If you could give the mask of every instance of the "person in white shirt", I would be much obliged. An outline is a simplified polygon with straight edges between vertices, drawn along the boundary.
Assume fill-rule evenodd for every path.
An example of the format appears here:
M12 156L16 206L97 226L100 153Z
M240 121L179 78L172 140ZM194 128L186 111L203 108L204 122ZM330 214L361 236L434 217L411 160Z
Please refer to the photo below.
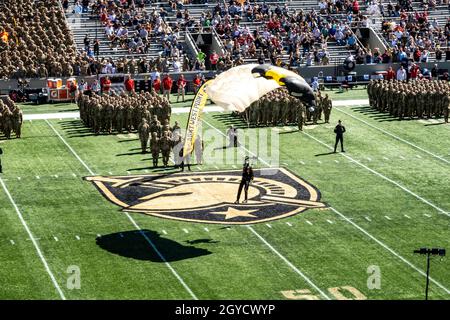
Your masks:
M175 73L177 73L181 72L181 65L180 61L176 58L174 58L173 65L173 69Z
M407 76L406 71L402 65L397 71L396 79L399 81L405 81Z
M231 125L227 132L227 135L229 139L229 147L237 147L238 145L237 129L232 125Z

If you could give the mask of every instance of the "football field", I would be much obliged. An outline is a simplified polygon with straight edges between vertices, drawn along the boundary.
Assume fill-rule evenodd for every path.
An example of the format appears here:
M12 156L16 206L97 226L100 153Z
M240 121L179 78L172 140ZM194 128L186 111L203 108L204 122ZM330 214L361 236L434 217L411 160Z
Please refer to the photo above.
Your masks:
M330 124L308 125L300 133L294 125L267 129L277 138L278 166L319 190L324 207L316 207L282 218L249 225L191 222L125 211L107 199L86 176L123 177L166 175L176 178L178 170L151 169L151 154L141 154L138 136L134 133L96 136L76 118L25 120L21 139L1 140L3 171L0 190L0 299L396 299L424 299L426 258L412 252L422 247L450 249L450 126L441 119L398 121L388 115L376 113L367 104L333 107ZM431 263L429 299L450 299L450 264L448 258L433 257ZM200 166L192 165L192 174L198 175L238 170L252 142L232 149L237 164L224 161L219 149ZM226 112L208 112L203 115L203 131L224 134L229 124L236 124L242 137L255 133L259 128L248 128L244 122ZM334 142L333 128L340 118L347 129L345 137L346 153L331 153ZM44 105L24 108L24 114L75 112L76 105ZM254 168L267 168L274 164L260 154L251 154ZM173 118L185 127L188 113L174 113ZM364 95L357 96L344 92L345 99L365 99ZM174 195L174 206L184 204Z

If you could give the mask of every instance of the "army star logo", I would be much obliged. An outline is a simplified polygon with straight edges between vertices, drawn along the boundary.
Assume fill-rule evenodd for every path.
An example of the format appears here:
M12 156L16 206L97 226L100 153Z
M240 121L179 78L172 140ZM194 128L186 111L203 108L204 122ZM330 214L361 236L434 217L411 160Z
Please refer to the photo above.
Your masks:
M326 205L320 201L320 193L315 187L283 168L278 168L275 174L267 175L262 174L265 169L254 169L255 177L248 191L248 202L244 204L234 204L241 177L241 170L203 172L199 173L182 173L157 175L113 176L92 176L83 179L92 181L104 197L128 212L138 212L159 217L177 220L228 225L233 224L250 224L274 220L294 215L311 208L322 208Z

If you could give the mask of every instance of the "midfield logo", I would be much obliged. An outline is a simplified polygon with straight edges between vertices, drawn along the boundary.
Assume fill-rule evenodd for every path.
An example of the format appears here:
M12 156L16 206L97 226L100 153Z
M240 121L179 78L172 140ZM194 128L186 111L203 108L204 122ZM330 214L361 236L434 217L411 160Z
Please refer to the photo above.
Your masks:
M158 175L114 176L98 176L84 177L85 180L92 181L105 198L121 207L123 211L132 212L138 212L159 217L178 220L229 225L234 224L250 224L274 220L294 215L311 208L322 208L326 205L320 201L320 193L315 187L283 168L276 169L276 174L265 175L263 171L269 169L254 169L255 177L248 191L248 202L244 204L234 204L241 177L241 170L203 172L199 173L182 173ZM275 169L270 169L272 174Z

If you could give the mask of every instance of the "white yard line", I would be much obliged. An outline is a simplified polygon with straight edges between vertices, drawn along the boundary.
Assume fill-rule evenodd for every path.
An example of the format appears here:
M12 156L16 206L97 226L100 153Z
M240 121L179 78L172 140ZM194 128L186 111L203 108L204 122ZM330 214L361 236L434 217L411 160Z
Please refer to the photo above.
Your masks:
M356 164L357 164L368 171L377 176L393 184L409 194L413 196L422 202L430 206L441 213L450 216L448 212L441 208L435 205L429 201L417 194L395 181L374 170L370 168L358 161L354 159L345 153L340 153L340 154ZM305 132L302 133L331 150L333 150L333 148L327 144L320 140Z
M410 142L389 132L370 123L353 115L338 108L334 108L337 110L361 122L373 128L374 129L379 131L397 140L407 144L419 150L432 156L433 157L438 159L450 165L450 161L425 149Z
M426 273L401 256L385 244L376 238L364 229L348 218L337 210L331 207L329 208L345 220L374 241L384 248L396 257L403 261L406 264L415 270L423 276L426 277ZM430 281L431 281L442 289L448 294L450 294L450 290L443 286L442 284L435 280L430 277Z
M132 218L128 212L124 212L127 217L148 243L167 267L178 280L181 284L194 300L199 300L190 288L176 271L161 253L154 244L143 231L133 218ZM78 155L74 150L67 142L51 124L51 123L46 120L47 123L53 130L61 140L68 148L72 153L87 170L90 174L94 176L95 174Z
M66 299L65 296L57 282L43 254L42 253L40 248L31 231L28 226L28 225L23 217L21 212L18 207L11 195L6 185L0 176L0 182L6 194L14 208L22 224L33 244L39 257L43 264L45 269L49 275L52 282L58 292L61 299L64 300Z

